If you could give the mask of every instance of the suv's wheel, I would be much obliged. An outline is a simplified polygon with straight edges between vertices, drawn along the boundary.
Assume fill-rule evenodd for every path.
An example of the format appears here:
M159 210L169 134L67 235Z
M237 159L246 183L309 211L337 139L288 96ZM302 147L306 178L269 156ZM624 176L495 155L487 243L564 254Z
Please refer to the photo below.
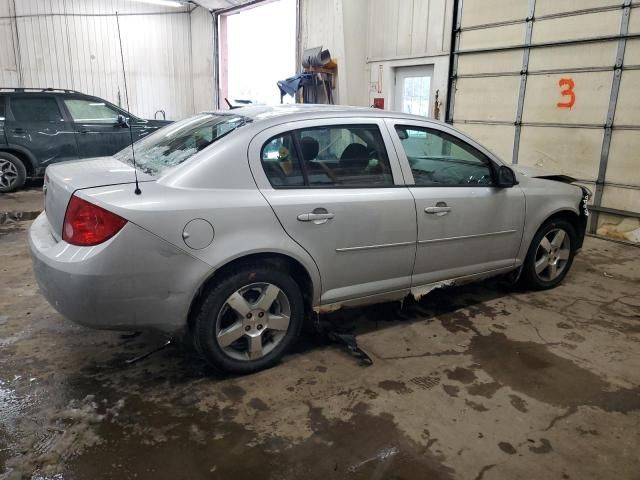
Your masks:
M12 192L22 187L26 181L27 173L26 167L19 158L11 154L4 152L0 152L0 193L7 193Z
M193 335L195 348L204 359L215 367L234 373L251 373L274 365L294 342L300 333L304 317L304 309L303 298L298 284L287 274L272 267L258 266L243 268L218 283L208 292L205 300L195 319Z
M529 287L541 290L555 287L564 279L572 264L575 254L576 236L573 226L565 220L559 219L546 222L538 231L532 241L523 267L522 280Z

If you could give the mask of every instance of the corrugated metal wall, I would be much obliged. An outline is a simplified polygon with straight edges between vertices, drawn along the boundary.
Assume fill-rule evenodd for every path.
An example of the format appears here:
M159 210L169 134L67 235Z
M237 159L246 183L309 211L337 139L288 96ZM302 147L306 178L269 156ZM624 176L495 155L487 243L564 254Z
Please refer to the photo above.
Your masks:
M446 97L453 0L302 0L302 49L321 45L330 49L332 56L338 60L338 93L336 97L340 103L365 106L371 106L374 97L385 97L387 108L392 108L394 68L400 66L423 65L434 65L434 78L432 94L439 89L441 101Z
M459 0L458 30L453 85L455 91L452 115L453 123L490 147L504 159L564 173L578 178L595 192L592 231L640 241L640 201L640 103L638 95L640 76L640 7L640 1L622 0Z
M400 0L392 2L384 0L370 0L368 13L369 47L367 62L369 70L369 105L373 104L374 98L384 98L386 109L400 109L394 102L395 74L396 68L423 65L433 65L433 76L431 84L431 105L435 105L437 93L441 113L444 112L448 86L449 58L453 12L453 0Z
M169 119L182 118L194 113L195 105L210 105L211 94L206 95L207 83L203 83L205 71L213 72L206 63L206 53L212 58L212 32L206 28L204 18L210 17L206 10L197 13L198 18L193 19L188 8L170 8L123 0L0 0L0 86L11 86L68 88L99 96L116 103L125 103L115 12L119 12L131 109L133 113L149 118L158 110L164 110ZM205 48L192 49L192 24L196 27L199 41ZM194 102L194 78L198 81L198 90L201 94ZM193 63L198 62L197 73L194 77Z

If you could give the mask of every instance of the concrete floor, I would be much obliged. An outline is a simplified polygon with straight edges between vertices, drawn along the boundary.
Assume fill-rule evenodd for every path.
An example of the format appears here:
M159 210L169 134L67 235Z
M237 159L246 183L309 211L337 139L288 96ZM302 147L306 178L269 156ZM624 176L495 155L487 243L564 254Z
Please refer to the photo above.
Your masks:
M640 260L637 248L589 238L564 285L552 291L531 293L515 291L503 279L433 292L418 303L407 303L402 310L391 304L333 314L330 319L357 330L360 345L372 355L375 364L364 368L341 348L305 336L298 350L272 370L240 378L222 377L173 347L128 367L124 361L158 346L163 340L149 333L130 338L120 333L91 331L63 320L37 292L26 247L26 222L1 227L0 238L0 478L103 479L249 478L362 479L640 479Z

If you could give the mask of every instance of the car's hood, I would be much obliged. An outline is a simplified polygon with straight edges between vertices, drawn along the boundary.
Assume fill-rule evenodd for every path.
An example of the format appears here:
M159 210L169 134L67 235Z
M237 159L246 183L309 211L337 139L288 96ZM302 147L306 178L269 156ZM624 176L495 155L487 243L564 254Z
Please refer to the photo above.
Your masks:
M517 164L511 164L510 166L516 173L516 175L522 175L527 177L536 178L542 178L552 180L560 181L566 183L572 183L577 180L573 177L555 172L551 172L546 170L535 167L528 166Z

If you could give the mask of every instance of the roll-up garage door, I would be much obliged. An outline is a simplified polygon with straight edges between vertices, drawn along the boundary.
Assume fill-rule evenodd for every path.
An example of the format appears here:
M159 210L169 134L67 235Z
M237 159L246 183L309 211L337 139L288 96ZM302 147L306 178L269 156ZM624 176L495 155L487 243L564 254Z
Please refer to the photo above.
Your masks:
M640 243L640 0L458 0L454 25L455 50L453 59L448 120L486 145L505 160L563 173L577 178L593 191L591 231Z

